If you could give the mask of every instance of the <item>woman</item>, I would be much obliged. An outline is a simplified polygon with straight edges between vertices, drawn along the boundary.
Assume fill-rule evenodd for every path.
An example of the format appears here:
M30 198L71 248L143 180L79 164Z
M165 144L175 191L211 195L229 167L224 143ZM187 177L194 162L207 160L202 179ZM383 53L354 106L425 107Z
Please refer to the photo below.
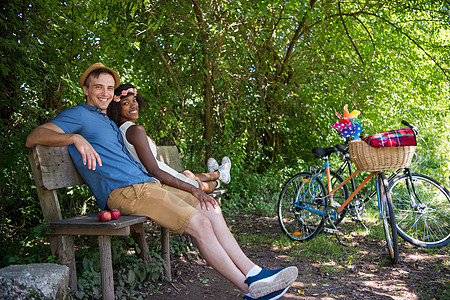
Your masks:
M143 127L134 123L138 119L140 110L146 106L143 98L132 84L127 83L119 86L115 91L114 101L112 101L108 107L107 112L108 116L118 125L123 137L125 146L135 161L139 162L145 171L160 179L163 183L192 193L192 187L200 189L206 193L210 193L220 185L219 180L226 184L230 182L230 174L231 162L228 157L224 157L220 167L216 160L211 157L208 161L208 169L209 173L194 174L189 170L179 173L161 161L157 160L157 145L151 138L147 136Z

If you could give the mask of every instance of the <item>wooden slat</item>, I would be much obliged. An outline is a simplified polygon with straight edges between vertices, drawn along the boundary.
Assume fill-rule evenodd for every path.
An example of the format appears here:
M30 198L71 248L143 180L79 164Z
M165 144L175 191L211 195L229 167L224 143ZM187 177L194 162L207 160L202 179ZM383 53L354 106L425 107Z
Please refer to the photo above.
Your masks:
M137 248L136 250L136 251L138 255L143 261L145 265L148 265L151 261L152 259L149 253L148 245L145 236L145 231L143 222L138 224L133 225L130 227L131 231L131 236L137 245L137 247L135 246L136 249L138 246L140 251L139 252Z
M172 168L178 172L182 172L185 170L179 154L178 150L176 146L158 146L158 152L157 156L158 160L159 160L165 163Z
M96 213L90 213L92 214L78 216L57 221L49 223L52 228L79 228L102 229L118 229L133 225L147 221L147 217L143 216L130 216L122 215L119 219L106 222L99 221Z
M227 189L221 188L217 189L216 189L208 195L211 195L209 196L215 197L213 198L219 197L226 193Z
M52 191L46 190L42 188L42 174L40 170L38 153L33 149L29 156L30 165L31 165L37 191L40 203L44 218L48 222L62 219L61 211L56 191Z
M98 236L102 235L117 236L126 236L130 235L130 227L128 226L126 227L117 229L97 228L56 228L54 233L50 233L52 234L61 235L87 235Z
M33 155L38 171L35 177L36 184L47 190L50 190L79 185L84 183L77 171L69 154L67 147L51 147L36 145L33 149Z
M170 252L170 248L169 239L170 235L169 230L161 226L161 247L162 245L161 254L162 258L165 260L166 264L167 270L164 272L169 281L172 281L171 273Z

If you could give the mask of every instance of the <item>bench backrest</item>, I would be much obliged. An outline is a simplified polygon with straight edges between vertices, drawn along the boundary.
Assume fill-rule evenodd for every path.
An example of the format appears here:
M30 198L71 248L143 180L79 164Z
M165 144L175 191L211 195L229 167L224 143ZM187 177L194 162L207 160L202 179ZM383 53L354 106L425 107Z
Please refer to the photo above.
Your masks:
M158 146L158 151L157 156L158 160L163 162L178 172L183 172L185 169L182 162L181 158L179 154L178 149L176 146Z
M33 171L34 178L36 186L37 186L45 190L52 190L67 187L83 184L83 181L76 169L69 154L67 147L49 147L40 145L36 145L32 150L30 157L30 161Z
M83 181L76 169L69 154L67 147L49 147L40 145L36 145L32 150L30 157L30 161L33 169L33 173L35 180L35 184L45 190L50 190L68 187L83 184ZM178 150L176 146L159 146L157 156L159 160L164 162L180 173L185 170L184 169Z
M49 147L40 145L36 145L30 154L29 158L41 206L45 220L50 221L62 220L62 216L56 191L57 189L84 184L73 163L68 151L67 147ZM180 172L184 170L178 151L177 146L158 146L158 159Z

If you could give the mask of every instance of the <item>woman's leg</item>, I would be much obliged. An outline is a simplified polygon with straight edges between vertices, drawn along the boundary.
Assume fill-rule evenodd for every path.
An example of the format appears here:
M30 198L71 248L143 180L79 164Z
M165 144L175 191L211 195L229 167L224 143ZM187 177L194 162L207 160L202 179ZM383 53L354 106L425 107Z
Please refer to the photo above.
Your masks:
M216 188L218 184L218 182L216 179L215 181L211 181L205 182L198 181L200 187L202 191L208 194L213 192Z
M201 181L202 182L206 182L218 180L220 175L219 171L216 171L212 173L201 173L195 174L188 170L186 170L182 172L186 177Z
M207 173L195 174L188 170L186 170L181 173L183 174L187 177L196 180L199 184L199 188L206 193L210 193L214 191L218 184L217 179L218 181L219 175L220 175L218 171L211 173Z

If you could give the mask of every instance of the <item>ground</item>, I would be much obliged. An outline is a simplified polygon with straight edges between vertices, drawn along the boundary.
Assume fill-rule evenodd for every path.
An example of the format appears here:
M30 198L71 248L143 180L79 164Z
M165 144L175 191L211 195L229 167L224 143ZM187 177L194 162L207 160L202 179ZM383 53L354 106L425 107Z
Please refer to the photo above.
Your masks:
M330 235L338 247L342 247L343 251L348 247L356 247L361 258L358 263L342 261L338 263L333 267L327 268L319 264L315 258L297 258L290 256L291 248L278 248L263 242L257 245L241 244L244 251L254 262L267 268L276 268L281 266L296 265L299 270L299 275L297 280L282 299L450 299L450 253L449 246L431 251L413 246L402 241L400 245L400 260L398 264L393 266L387 257L387 252L382 242L346 239L347 246L341 246L334 237ZM173 282L162 281L157 283L159 287L158 291L152 292L148 299L184 299L188 300L205 299L242 299L242 293L205 263L201 258L188 258L172 257ZM278 239L282 234L276 218L262 217L256 217L248 215L237 215L227 220L235 236L264 233Z

